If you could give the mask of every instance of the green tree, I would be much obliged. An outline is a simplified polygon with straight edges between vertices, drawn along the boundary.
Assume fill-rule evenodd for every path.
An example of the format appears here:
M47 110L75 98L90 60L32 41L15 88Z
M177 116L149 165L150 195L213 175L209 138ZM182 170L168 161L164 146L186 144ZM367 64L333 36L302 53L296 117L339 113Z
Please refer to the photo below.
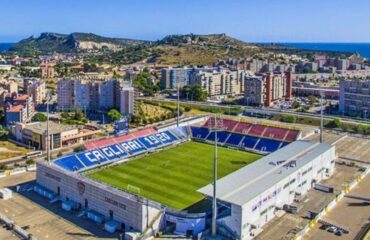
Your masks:
M309 98L308 99L311 103L312 104L318 103L319 102L318 98L312 95L311 95L307 97Z
M325 126L325 127L332 128L339 128L341 124L340 119L336 118L328 122Z
M295 109L299 108L300 107L300 103L298 101L294 101L292 104L292 108Z
M85 117L82 111L80 110L76 110L74 113L73 119L77 121L84 121L85 119Z
M43 122L47 121L47 116L46 118L45 114L41 113L37 113L32 117L32 121L35 122Z
M196 101L202 101L206 100L207 96L207 94L202 88L200 85L196 84L197 85L187 85L182 88L180 92L180 96L181 98L185 98Z
M296 123L297 121L297 117L293 115L289 115L285 114L281 116L281 121L283 122L292 123Z
M121 113L115 109L111 109L110 111L109 109L108 116L111 121L119 120L123 118L121 117L123 117Z

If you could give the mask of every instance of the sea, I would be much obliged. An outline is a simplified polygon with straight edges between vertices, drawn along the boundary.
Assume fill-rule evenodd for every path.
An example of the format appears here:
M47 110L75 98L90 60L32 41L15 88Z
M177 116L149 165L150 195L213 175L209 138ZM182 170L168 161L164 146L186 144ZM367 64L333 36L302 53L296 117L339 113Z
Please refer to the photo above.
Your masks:
M362 56L367 58L370 59L370 43L277 43L279 44L298 48L311 50L324 51L346 52L354 53L358 53Z
M14 45L14 43L0 43L0 52L6 51Z

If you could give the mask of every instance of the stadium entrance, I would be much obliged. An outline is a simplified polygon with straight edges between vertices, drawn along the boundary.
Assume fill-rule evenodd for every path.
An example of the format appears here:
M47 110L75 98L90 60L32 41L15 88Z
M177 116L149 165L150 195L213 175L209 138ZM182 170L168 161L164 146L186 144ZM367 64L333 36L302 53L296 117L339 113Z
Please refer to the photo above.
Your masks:
M205 214L181 214L181 216L178 214L166 213L165 218L166 226L166 230L168 233L172 233L189 236L192 236L201 232L205 229Z

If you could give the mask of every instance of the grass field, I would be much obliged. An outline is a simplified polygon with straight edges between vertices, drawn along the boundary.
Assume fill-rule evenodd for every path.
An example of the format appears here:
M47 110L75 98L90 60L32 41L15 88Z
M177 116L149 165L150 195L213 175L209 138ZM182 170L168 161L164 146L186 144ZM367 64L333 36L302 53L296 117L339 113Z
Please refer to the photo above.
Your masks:
M88 173L88 176L99 181L107 183L116 187L145 197L161 203L165 205L179 210L192 209L204 199L202 195L196 192L196 190L208 184L212 181L213 171L213 145L195 142L189 142L173 148L165 150L116 166ZM220 147L219 146L218 177L220 178L262 157L256 154Z

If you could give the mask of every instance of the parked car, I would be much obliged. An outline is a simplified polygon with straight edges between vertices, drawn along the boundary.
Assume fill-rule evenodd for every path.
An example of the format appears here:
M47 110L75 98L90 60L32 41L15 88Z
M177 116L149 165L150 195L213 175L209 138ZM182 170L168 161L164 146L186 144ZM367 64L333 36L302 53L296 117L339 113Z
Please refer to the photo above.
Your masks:
M338 229L336 227L332 226L327 229L328 232L333 233L337 231Z
M326 224L322 224L319 228L323 230L325 230L330 226Z
M341 229L338 229L333 233L338 236L342 236L344 233L345 232Z

